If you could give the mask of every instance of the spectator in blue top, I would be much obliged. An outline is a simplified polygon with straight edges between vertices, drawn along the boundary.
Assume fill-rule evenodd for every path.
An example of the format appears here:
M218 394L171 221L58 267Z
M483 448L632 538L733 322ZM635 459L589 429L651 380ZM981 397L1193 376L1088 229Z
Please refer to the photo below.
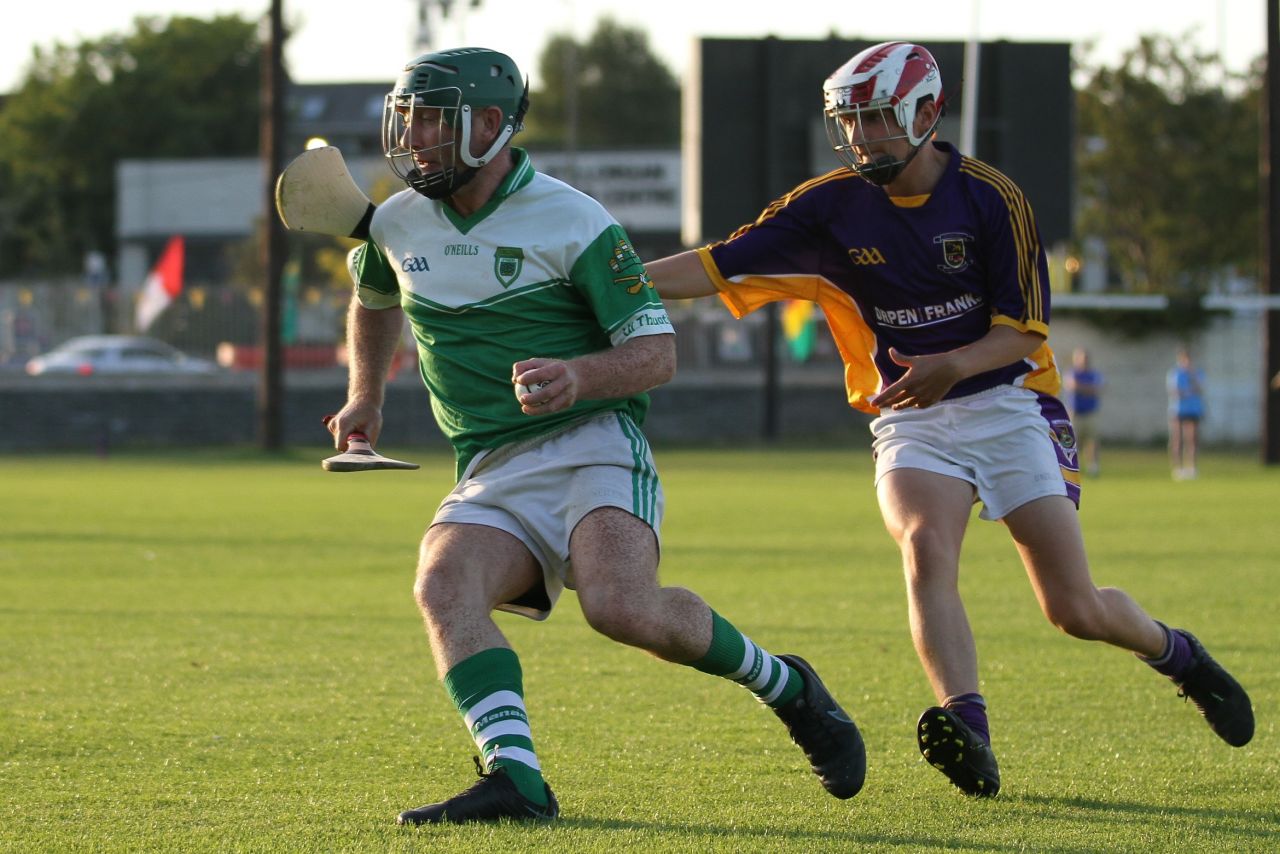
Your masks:
M1097 428L1097 416L1104 379L1102 373L1092 366L1088 352L1085 348L1077 348L1073 351L1072 368L1066 375L1066 385L1070 395L1069 399L1072 422L1075 430L1081 469L1096 478L1100 473L1100 452Z
M1194 479L1197 475L1198 427L1204 416L1204 397L1205 378L1203 372L1193 364L1189 348L1183 346L1178 349L1175 366L1168 372L1166 385L1169 399L1169 450L1172 473L1175 480Z

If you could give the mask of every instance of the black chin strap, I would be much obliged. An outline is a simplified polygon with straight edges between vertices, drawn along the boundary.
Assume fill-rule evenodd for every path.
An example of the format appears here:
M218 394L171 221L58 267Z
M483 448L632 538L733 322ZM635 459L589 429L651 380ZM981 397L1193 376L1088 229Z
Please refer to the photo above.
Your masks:
M913 159L928 140L927 138L918 145L911 148L906 158L900 161L895 160L891 155L885 154L876 157L871 165L859 168L858 174L868 181L879 186L884 186L895 180Z
M404 178L409 187L428 198L435 200L448 198L474 178L479 169L472 167L460 172L455 167L426 175L415 167Z
M859 165L858 175L869 182L879 186L887 185L899 174L905 166L907 161L899 161L888 154L878 155L869 165Z

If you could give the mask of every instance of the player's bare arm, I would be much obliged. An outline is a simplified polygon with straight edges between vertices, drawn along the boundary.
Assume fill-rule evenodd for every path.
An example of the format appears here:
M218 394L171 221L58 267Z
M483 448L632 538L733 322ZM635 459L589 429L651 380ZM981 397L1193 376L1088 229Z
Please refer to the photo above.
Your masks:
M941 400L956 383L968 377L1013 363L1033 353L1044 340L1039 334L1020 330L1002 324L993 326L985 336L972 344L944 353L908 356L891 347L889 354L895 363L908 367L907 372L896 382L887 387L870 402L877 407L897 410L930 406Z
M373 444L377 443L382 424L381 408L384 400L386 378L398 343L403 322L403 311L398 307L383 309L368 309L354 297L348 315L348 346L349 368L348 396L346 405L326 424L335 438L335 447L340 451L346 451L346 437L353 431L363 432Z
M663 299L686 299L713 295L718 291L710 278L697 252L691 250L654 261L646 262L645 267Z
M522 411L530 415L550 414L567 408L579 400L622 398L643 392L667 382L674 376L676 365L676 347L674 334L660 334L632 338L615 347L567 361L543 358L526 359L513 364L513 382L532 388L543 381L548 384L522 397Z

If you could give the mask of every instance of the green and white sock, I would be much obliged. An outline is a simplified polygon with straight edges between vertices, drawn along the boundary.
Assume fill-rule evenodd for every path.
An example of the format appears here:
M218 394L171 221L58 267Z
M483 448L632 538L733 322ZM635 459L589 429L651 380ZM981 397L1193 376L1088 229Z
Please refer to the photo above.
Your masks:
M803 678L793 668L757 645L712 609L713 631L710 648L702 658L689 664L702 672L727 678L747 688L760 701L773 708L784 705L796 697L803 689Z
M523 697L522 672L517 654L508 648L495 648L480 652L460 662L450 669L444 679L444 686L454 704L462 715L488 770L502 767L522 795L535 803L545 806L548 802L539 762L535 753Z

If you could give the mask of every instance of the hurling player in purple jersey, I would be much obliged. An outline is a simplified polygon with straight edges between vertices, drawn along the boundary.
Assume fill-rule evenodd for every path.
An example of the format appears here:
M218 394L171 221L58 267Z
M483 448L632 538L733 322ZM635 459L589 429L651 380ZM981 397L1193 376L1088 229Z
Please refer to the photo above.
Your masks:
M1222 739L1237 747L1251 739L1255 722L1248 694L1188 632L1155 621L1125 592L1093 583L1077 515L1080 482L1073 427L1059 397L1061 379L1048 345L1049 295L1046 261L1032 211L1020 189L1002 173L934 138L944 101L939 69L930 52L917 45L893 41L862 50L824 82L826 129L843 167L797 186L724 241L646 264L664 299L718 295L739 318L776 299L809 299L821 305L843 359L849 405L877 416L872 423L876 486L882 517L903 556L912 639L938 702L918 719L918 743L927 760L970 796L995 796L1001 784L979 681L974 640L958 589L959 557L971 507L980 500L982 518L1002 521L1010 532L1046 618L1069 635L1128 649L1176 683Z

